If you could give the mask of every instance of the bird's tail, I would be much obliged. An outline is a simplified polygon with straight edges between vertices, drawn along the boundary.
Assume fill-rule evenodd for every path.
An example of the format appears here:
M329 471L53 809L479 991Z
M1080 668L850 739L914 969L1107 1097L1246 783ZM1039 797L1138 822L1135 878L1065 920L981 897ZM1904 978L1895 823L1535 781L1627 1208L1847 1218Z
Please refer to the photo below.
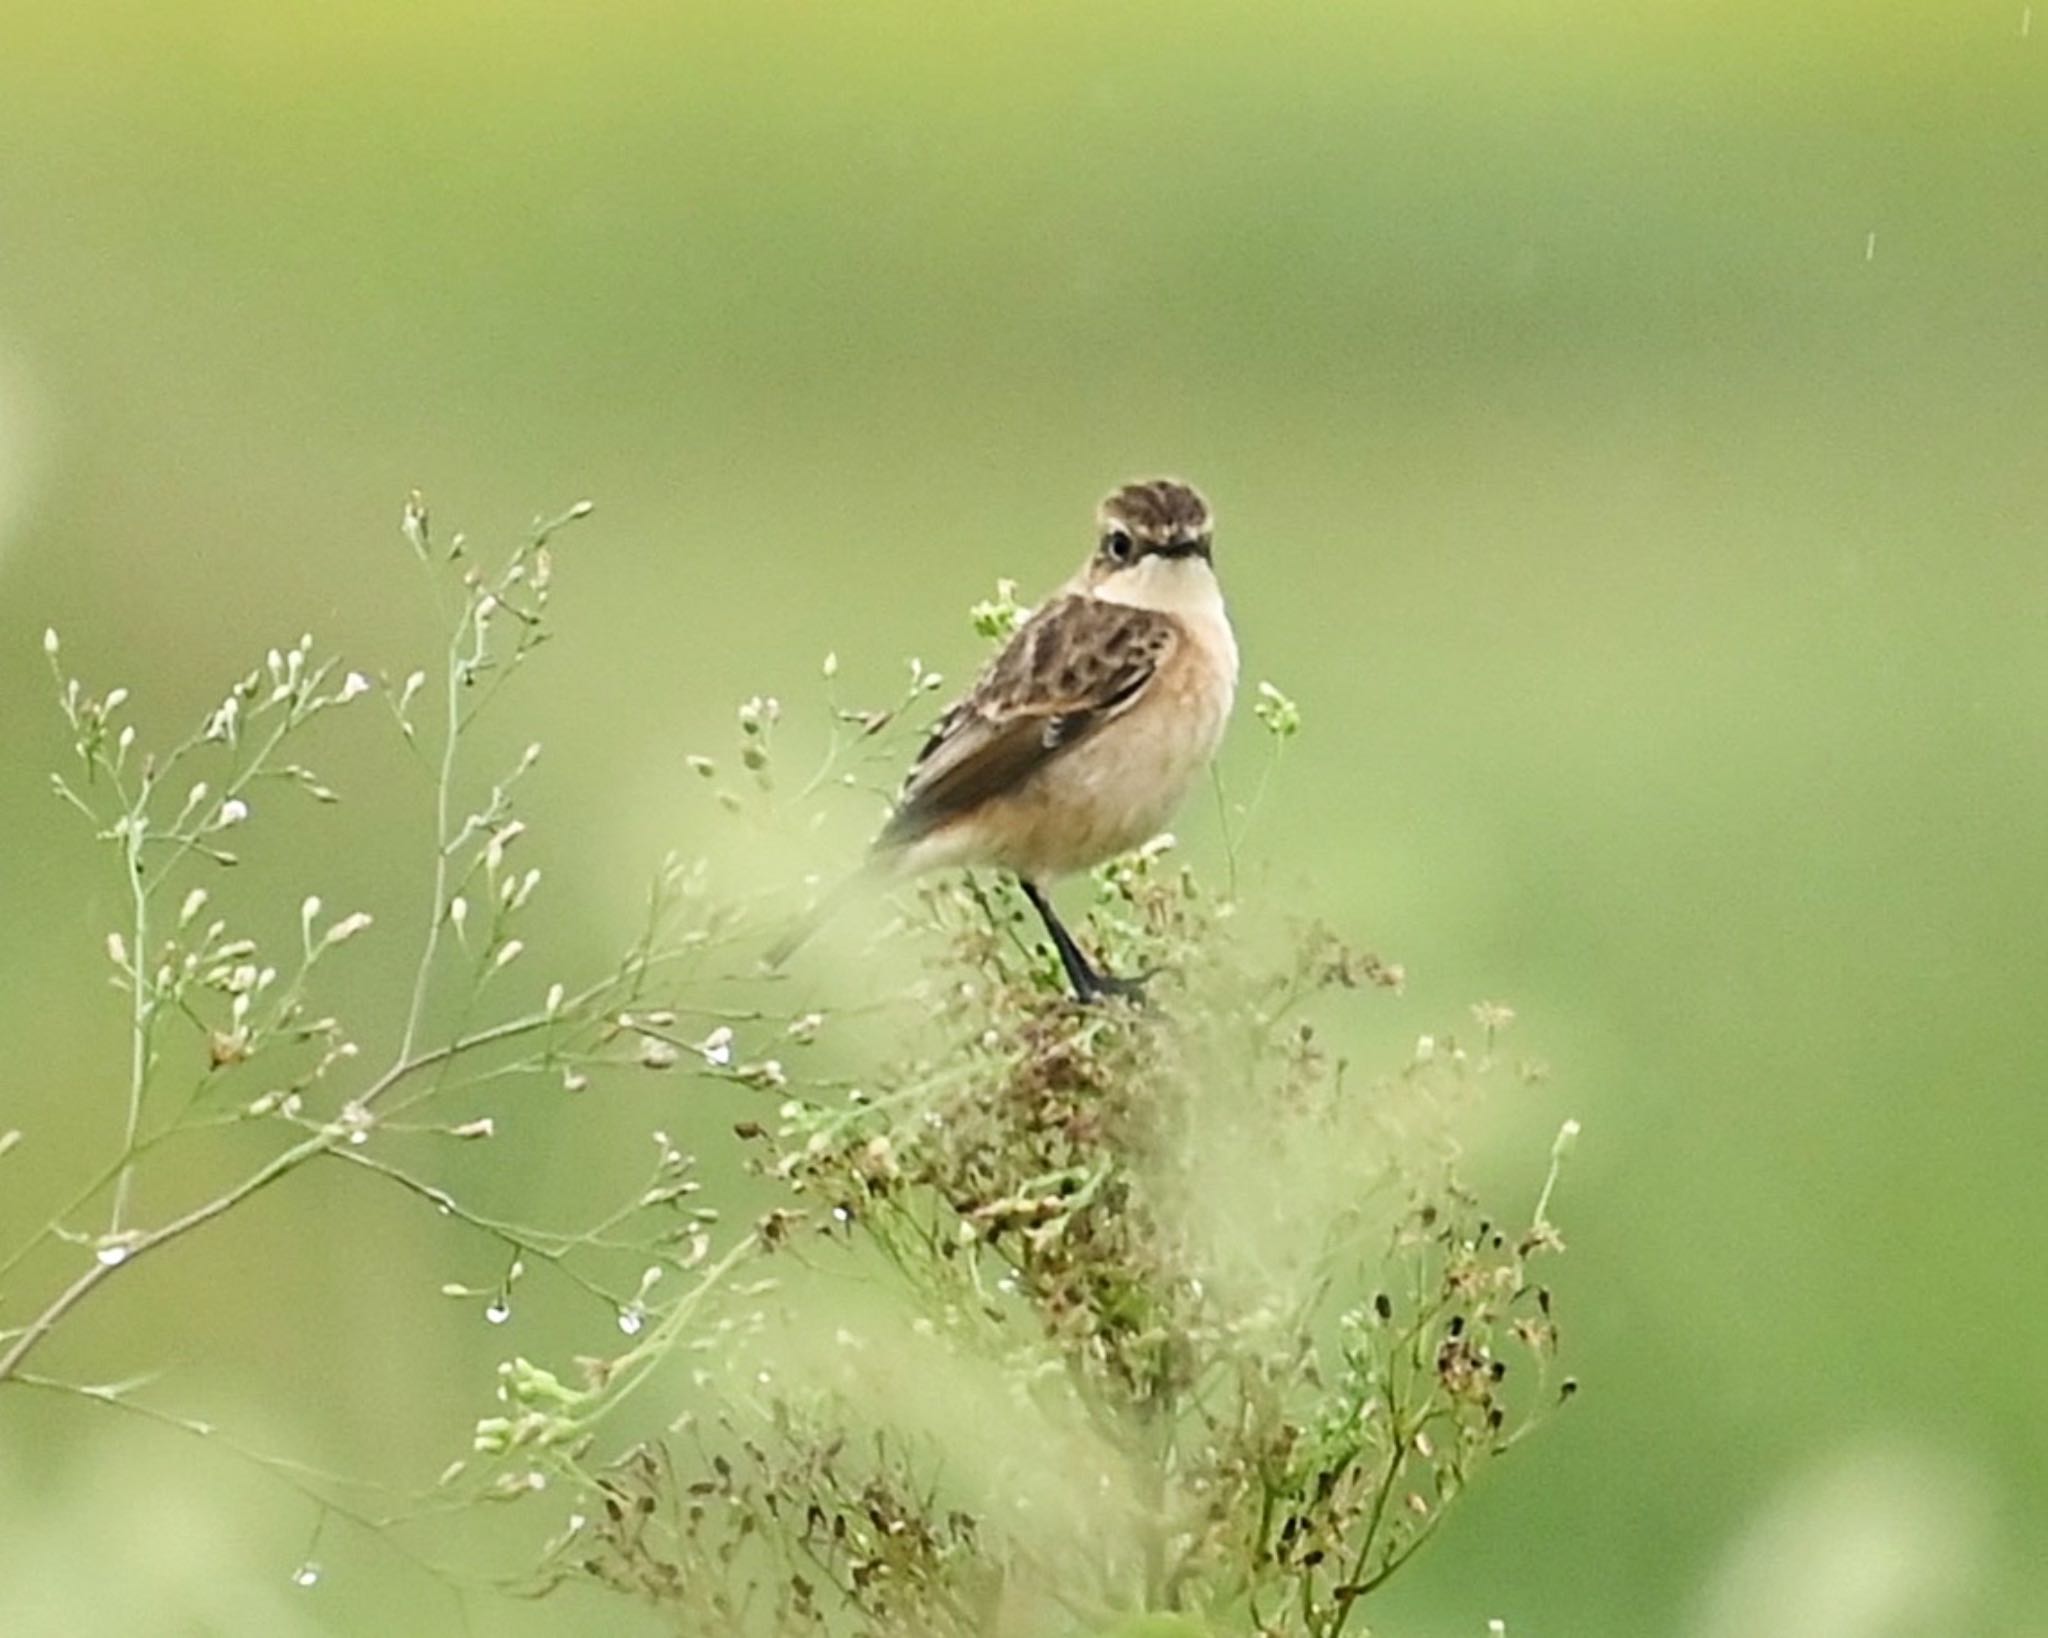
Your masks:
M826 890L813 905L803 912L775 940L761 958L763 969L770 971L778 970L864 887L875 878L877 873L871 866L850 873Z

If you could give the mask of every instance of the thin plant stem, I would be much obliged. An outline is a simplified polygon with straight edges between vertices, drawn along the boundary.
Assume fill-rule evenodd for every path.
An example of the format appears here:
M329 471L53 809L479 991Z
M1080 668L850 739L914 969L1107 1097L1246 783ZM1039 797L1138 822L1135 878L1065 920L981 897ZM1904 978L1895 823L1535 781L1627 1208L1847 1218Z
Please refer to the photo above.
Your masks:
M6 1383L63 1318L115 1274L125 1270L146 1254L221 1216L308 1161L347 1140L347 1129L334 1122L283 1150L230 1189L156 1229L138 1235L109 1261L98 1257L29 1322L0 1356L0 1384ZM515 1019L413 1057L388 1069L356 1102L366 1109L408 1077L454 1056L543 1027L551 1020L544 1012Z
M130 1064L125 1124L121 1147L122 1163L116 1180L108 1230L110 1236L121 1232L133 1184L135 1150L141 1123L145 1090L148 1078L153 1004L147 969L148 895L141 850L146 826L145 796L129 809L121 856L129 886L131 907L128 950L131 997L130 1020Z
M397 1057L400 1063L410 1056L423 1020L442 929L448 915L449 833L451 799L460 729L459 677L462 664L460 649L462 634L474 620L472 605L465 612L449 648L443 682L444 698L443 742L435 783L434 868L430 914Z

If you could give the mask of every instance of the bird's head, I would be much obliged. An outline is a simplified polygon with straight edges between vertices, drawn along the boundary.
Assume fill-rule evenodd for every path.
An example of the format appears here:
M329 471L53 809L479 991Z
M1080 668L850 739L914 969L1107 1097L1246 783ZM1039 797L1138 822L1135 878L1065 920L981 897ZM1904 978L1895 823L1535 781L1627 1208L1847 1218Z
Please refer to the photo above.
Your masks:
M1095 594L1144 606L1171 608L1197 592L1213 589L1213 519L1207 503L1194 487L1174 479L1160 478L1127 483L1108 495L1097 510L1097 545L1082 575Z

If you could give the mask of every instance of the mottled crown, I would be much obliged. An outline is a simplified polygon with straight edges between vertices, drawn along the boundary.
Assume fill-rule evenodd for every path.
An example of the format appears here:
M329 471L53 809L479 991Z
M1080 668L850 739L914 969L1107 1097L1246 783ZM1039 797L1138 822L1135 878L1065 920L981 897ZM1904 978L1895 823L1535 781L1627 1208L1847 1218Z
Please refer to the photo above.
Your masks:
M1213 522L1209 507L1198 491L1177 479L1161 478L1127 483L1106 497L1097 511L1100 530L1122 529L1143 547L1168 547L1205 541L1212 532Z

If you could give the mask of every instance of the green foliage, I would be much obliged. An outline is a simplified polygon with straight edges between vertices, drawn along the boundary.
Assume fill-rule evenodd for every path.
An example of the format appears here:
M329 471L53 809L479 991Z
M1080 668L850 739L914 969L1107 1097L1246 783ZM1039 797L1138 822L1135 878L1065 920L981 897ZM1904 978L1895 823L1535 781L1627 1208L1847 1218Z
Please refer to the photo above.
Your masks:
M451 1146L492 1140L502 1097L523 1085L578 1094L603 1072L644 1072L665 1049L650 1031L674 1013L659 1000L664 984L689 985L730 914L706 902L699 873L671 859L654 879L641 932L613 966L575 985L555 981L533 1005L514 1001L540 870L520 867L519 788L541 753L530 745L508 767L478 775L464 755L506 682L546 638L554 535L590 510L579 504L488 565L459 537L439 543L417 496L404 511L403 531L442 602L450 636L437 671L376 680L317 655L312 637L269 650L184 737L152 749L126 721L127 688L97 693L66 671L56 633L43 640L77 765L52 787L90 826L122 888L125 917L105 943L126 1008L127 1064L118 1143L104 1161L65 1156L80 1179L72 1201L0 1260L0 1293L25 1319L0 1333L0 1389L64 1392L182 1427L258 1462L331 1514L381 1529L387 1521L347 1501L347 1480L242 1447L214 1424L162 1409L138 1381L110 1384L43 1375L29 1368L67 1318L107 1288L134 1279L158 1250L225 1218L308 1167L349 1168L398 1189L493 1248L489 1280L445 1282L443 1293L502 1323L528 1267L545 1267L600 1308L605 1321L655 1351L735 1254L715 1246L695 1202L691 1159L667 1144L626 1199L594 1202L588 1227L553 1230L476 1211L436 1177ZM288 823L287 798L341 799L302 759L317 721L377 693L433 799L426 902L402 953L386 956L411 976L401 1020L383 1040L359 1031L324 999L331 964L390 950L391 933L362 911L334 914L313 894L299 900L285 941L264 934L266 905L235 902L232 842L261 823ZM392 1497L392 1518L530 1490L534 1472L512 1465L529 1444L553 1445L572 1407L587 1424L613 1403L606 1394L550 1401L542 1424L543 1374L528 1368L507 1376L521 1408L496 1440L478 1436L495 1463L457 1464L433 1495ZM211 1144L232 1182L145 1219L136 1184L176 1147L184 1176L195 1145ZM609 1389L629 1389L644 1363L630 1352L616 1363ZM247 1162L252 1130L262 1158Z
M652 1598L688 1632L753 1611L772 1632L968 1634L1108 1631L1132 1612L1197 1612L1215 1630L1330 1638L1358 1627L1357 1608L1424 1543L1481 1464L1519 1440L1557 1399L1554 1323L1540 1265L1560 1244L1543 1215L1510 1229L1482 1210L1449 1173L1457 1116L1489 1072L1505 1008L1479 1008L1483 1048L1430 1040L1395 1074L1364 1082L1324 1047L1317 1011L1396 988L1396 970L1311 928L1270 961L1244 958L1197 879L1159 845L1102 872L1090 926L1103 950L1158 973L1149 1006L1076 1007L1010 891L967 880L927 888L919 920L933 930L920 995L929 1023L858 1088L778 1083L774 1115L737 1124L761 1178L782 1197L758 1229L783 1293L756 1301L704 1419L593 1472L603 1503L557 1551L556 1575L586 1574ZM916 1404L875 1390L876 1356L918 1376ZM855 1318L834 1287L887 1293Z
M909 988L802 1011L728 1004L727 954L749 948L757 917L710 891L708 865L669 861L656 878L643 931L614 968L524 1010L504 1000L540 873L518 868L518 788L539 747L496 776L471 777L462 754L477 719L544 636L557 519L487 573L459 537L442 547L416 498L403 532L448 599L451 635L439 674L373 682L299 645L270 653L185 740L152 755L121 722L124 690L95 696L50 657L82 772L57 791L90 820L130 890L130 917L107 945L131 1012L124 1141L69 1209L7 1262L12 1297L25 1257L79 1243L28 1321L0 1338L0 1388L54 1388L221 1438L123 1386L33 1376L24 1365L77 1306L155 1251L311 1165L347 1166L405 1192L495 1248L496 1276L441 1287L501 1323L530 1267L595 1301L600 1349L572 1360L505 1359L491 1410L431 1491L361 1510L339 1476L254 1456L330 1514L396 1538L417 1517L568 1492L568 1517L519 1591L589 1581L646 1602L678 1633L1184 1638L1233 1632L1325 1638L1360 1632L1367 1599L1425 1543L1481 1466L1525 1436L1564 1393L1544 1264L1562 1248L1547 1212L1569 1127L1533 1214L1520 1220L1481 1207L1454 1174L1460 1127L1500 1060L1508 1008L1478 1006L1473 1041L1428 1035L1384 1074L1363 1074L1330 1042L1348 1015L1390 1004L1402 970L1314 925L1276 935L1157 840L1093 874L1086 935L1113 971L1152 974L1144 1002L1077 1006L1017 891L970 875L927 883L896 927L918 964ZM335 799L294 749L315 717L377 692L434 790L430 895L412 942L410 999L393 1040L372 1045L315 999L340 946L377 948L369 918L303 900L284 956L209 907L234 834L282 787ZM433 1174L434 1144L491 1140L496 1096L523 1086L575 1097L599 1075L685 1074L733 1104L734 1157L757 1195L748 1227L701 1203L699 1162L660 1131L643 1182L579 1229L556 1231L479 1212ZM847 706L826 663L825 746L808 778L778 777L808 726L768 695L738 708L735 784L712 758L692 758L726 824L805 823L827 797L897 759L939 677L917 661L894 704ZM234 1127L275 1134L267 1157L215 1195L148 1223L131 1209L131 1181L166 1141ZM869 1031L854 1076L804 1050L839 1028ZM1255 706L1278 754L1300 714L1269 684ZM1020 615L1008 585L973 620L993 640Z
M1301 727L1301 713L1296 703L1272 683L1263 681L1259 684L1253 703L1254 715L1276 741L1284 741L1298 734Z
M1145 1005L1076 1006L1019 893L971 876L926 885L906 921L922 966L907 995L880 1000L890 1049L851 1084L770 1061L728 1062L720 1072L770 1101L734 1123L769 1202L755 1228L765 1266L701 1367L702 1402L669 1431L583 1473L599 1500L555 1546L543 1586L585 1576L652 1601L677 1629L934 1635L1252 1632L1328 1638L1359 1630L1363 1603L1427 1541L1478 1468L1525 1436L1571 1386L1553 1378L1557 1335L1541 1265L1562 1246L1546 1214L1564 1139L1536 1211L1513 1228L1456 1181L1457 1134L1514 1017L1497 1003L1474 1007L1475 1044L1426 1035L1391 1073L1366 1078L1325 1042L1329 1019L1400 990L1402 970L1316 926L1262 940L1247 907L1216 897L1165 836L1094 873L1087 934L1113 971L1154 973ZM834 700L827 768L889 760L902 708L851 712ZM1300 714L1269 684L1259 702L1278 751ZM742 744L760 743L758 707L742 712ZM981 609L975 624L993 640L1009 628ZM929 689L913 665L910 701Z
M1013 579L998 580L995 596L978 602L969 610L971 623L978 634L993 641L1005 640L1028 614L1028 610L1017 602L1017 584Z

